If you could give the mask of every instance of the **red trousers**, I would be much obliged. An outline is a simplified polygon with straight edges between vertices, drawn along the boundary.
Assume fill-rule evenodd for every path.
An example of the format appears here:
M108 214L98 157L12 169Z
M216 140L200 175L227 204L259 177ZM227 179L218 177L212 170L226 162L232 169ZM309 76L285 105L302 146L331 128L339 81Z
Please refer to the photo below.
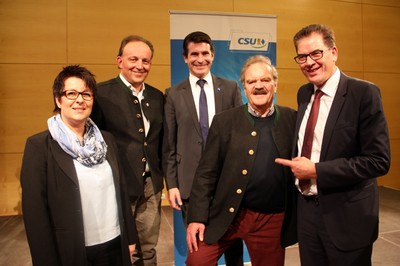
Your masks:
M281 247L280 242L281 229L284 215L283 213L271 214L266 214L253 211L246 209L241 209L226 233L218 242L210 245L203 242L198 242L199 250L188 254L186 265L193 266L205 266L216 265L218 260L227 248L237 239L242 239L245 243L247 247L251 261L252 266L284 266L285 249Z

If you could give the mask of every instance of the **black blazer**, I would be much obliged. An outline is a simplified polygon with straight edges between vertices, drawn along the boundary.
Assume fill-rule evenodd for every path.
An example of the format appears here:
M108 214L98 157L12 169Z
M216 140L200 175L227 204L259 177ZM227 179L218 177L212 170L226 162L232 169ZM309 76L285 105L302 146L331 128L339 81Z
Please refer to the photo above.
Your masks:
M259 134L253 134L258 131L254 126L254 121L250 116L247 109L247 104L243 106L229 110L215 116L210 129L205 150L197 169L190 196L190 207L188 213L188 222L200 222L206 225L204 241L209 244L217 242L225 233L228 229L240 207L253 166L255 158L248 150L252 150L257 153ZM276 145L280 158L290 159L294 128L296 119L296 112L289 108L276 106L275 126L272 130L272 135ZM281 233L281 244L284 248L297 242L296 219L296 202L294 180L289 168L284 166L284 177L286 188L285 195L286 203L284 220Z
M321 150L320 162L316 164L318 193L322 215L328 232L334 244L341 250L357 249L368 245L375 241L378 235L378 210L379 206L377 184L376 178L387 173L390 166L390 150L387 123L384 113L379 88L373 84L365 81L349 77L341 73L337 91L326 123ZM312 84L306 84L299 89L298 96L298 116L296 128L293 157L297 156L298 152L297 146L298 132L307 106L314 91Z
M148 162L150 168L154 190L155 193L161 192L163 185L163 178L161 162L163 119L164 96L159 90L145 83L144 98L141 103L144 113L150 124L150 128L146 137L145 134L143 120L138 98L132 95L131 91L118 76L117 78L97 84L98 91L95 100L91 117L100 129L106 130L114 135L117 142L122 169L127 181L129 194L132 198L143 195L144 191L144 174L146 162Z
M186 79L172 88L166 90L165 117L164 122L163 163L167 187L168 189L175 188L179 188L182 199L188 199L194 176L197 167L202 153L202 137L195 105L189 79ZM242 100L239 85L234 81L225 79L212 75L215 101L215 113L217 114L228 109L242 105Z
M79 185L73 161L70 155L64 152L57 142L53 140L49 132L45 131L29 138L26 143L23 159L21 173L22 199L23 217L28 241L32 258L33 265L70 265L83 266L87 265L82 211ZM112 169L117 200L119 220L121 231L121 243L124 265L131 265L128 247L128 243L138 243L137 235L124 179L121 175L117 159L115 142L111 134L102 132L104 138L108 146L106 158Z

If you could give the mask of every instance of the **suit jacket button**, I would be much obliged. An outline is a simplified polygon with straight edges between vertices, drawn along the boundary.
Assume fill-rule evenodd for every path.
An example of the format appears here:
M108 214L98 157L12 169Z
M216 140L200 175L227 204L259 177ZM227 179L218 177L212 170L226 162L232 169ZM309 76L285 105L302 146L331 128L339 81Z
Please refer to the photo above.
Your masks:
M248 155L254 155L254 150L250 149L248 153L250 154Z
M242 190L241 189L237 189L236 192L238 194L242 194Z
M138 133L143 133L144 131L143 127L142 129L141 127L138 131L140 132Z
M243 175L247 175L247 173L248 173L246 169L243 169L242 172Z
M230 209L229 207L229 212L232 213L236 210L232 207Z
M257 135L257 132L256 131L252 131L251 133L251 137L252 135L253 137Z
M136 118L138 118L138 119L142 117L141 114L136 114Z

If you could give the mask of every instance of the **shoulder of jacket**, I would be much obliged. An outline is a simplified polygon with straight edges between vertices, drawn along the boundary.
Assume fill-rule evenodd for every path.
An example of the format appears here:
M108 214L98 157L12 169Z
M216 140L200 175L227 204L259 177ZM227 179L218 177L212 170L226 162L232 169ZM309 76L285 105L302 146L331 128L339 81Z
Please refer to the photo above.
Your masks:
M230 117L234 117L238 119L240 119L247 109L245 104L240 106L236 107L225 110L217 114L215 114L214 119L216 118L220 118L225 119Z
M99 82L97 85L98 88L104 87L108 86L112 84L118 83L118 77L116 78L110 79L106 81Z
M149 91L147 92L158 94L162 94L160 95L164 94L158 89L154 87L153 86L146 83L145 84L145 89Z
M180 82L170 87L168 90L175 90L179 88L184 87L184 85L188 84L190 85L189 79L187 78L180 81Z
M47 146L49 141L52 140L51 134L50 134L49 130L45 130L45 131L40 132L28 137L27 139L27 143L35 143L35 145L39 145L44 147Z
M238 85L236 84L238 83L234 80L224 78L219 76L213 75L212 76L215 81L227 83L234 84Z
M276 107L279 111L284 112L294 113L297 111L292 108L287 106L276 105Z

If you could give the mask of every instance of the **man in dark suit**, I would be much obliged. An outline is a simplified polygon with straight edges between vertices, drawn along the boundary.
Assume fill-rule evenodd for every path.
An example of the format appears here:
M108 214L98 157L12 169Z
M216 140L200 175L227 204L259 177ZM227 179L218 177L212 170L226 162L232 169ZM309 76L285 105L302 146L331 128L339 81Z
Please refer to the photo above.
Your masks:
M163 185L163 176L161 166L161 154L164 98L162 92L144 82L150 70L154 50L152 44L147 40L139 36L128 36L122 40L117 58L117 62L120 73L118 77L98 84L98 92L91 117L99 127L112 133L116 139L123 171L126 179L132 204L132 210L134 214L139 238L139 244L133 259L135 265L157 265L156 248L159 234L161 217L161 196Z
M325 25L309 25L298 32L293 39L297 53L295 59L309 83L301 87L298 92L298 115L296 127L293 157L292 161L277 159L277 162L290 167L297 179L296 183L299 189L298 202L298 224L300 255L302 265L371 265L372 246L378 235L378 198L377 177L387 173L390 166L390 150L387 124L383 109L379 88L371 83L350 77L341 72L336 65L338 54L333 31ZM316 122L314 134L308 137L308 125L312 120ZM314 111L314 102L320 102L318 113ZM314 113L318 118L311 119ZM309 154L303 152L309 148Z
M274 163L276 157L290 158L296 116L296 112L290 108L274 105L273 100L277 86L278 76L275 68L267 57L256 55L248 59L242 68L241 79L249 103L216 115L210 129L205 150L197 169L191 192L188 218L187 241L190 252L186 261L187 265L206 266L215 264L222 252L238 239L243 239L248 249L252 266L272 265L284 266L285 247L296 242L296 232L294 184L290 169Z
M189 203L190 192L195 172L201 157L205 142L199 122L200 106L199 100L201 89L197 82L199 80L205 80L204 89L206 95L208 119L205 126L207 130L215 114L242 104L240 89L235 81L228 80L212 75L210 71L214 58L214 46L211 39L205 32L192 32L186 36L183 42L183 57L189 69L189 78L166 91L164 138L163 149L163 163L170 206L178 210L182 210L183 219L186 227L186 216ZM242 265L242 256L243 250L241 242L238 242L236 250L224 257L229 265Z

